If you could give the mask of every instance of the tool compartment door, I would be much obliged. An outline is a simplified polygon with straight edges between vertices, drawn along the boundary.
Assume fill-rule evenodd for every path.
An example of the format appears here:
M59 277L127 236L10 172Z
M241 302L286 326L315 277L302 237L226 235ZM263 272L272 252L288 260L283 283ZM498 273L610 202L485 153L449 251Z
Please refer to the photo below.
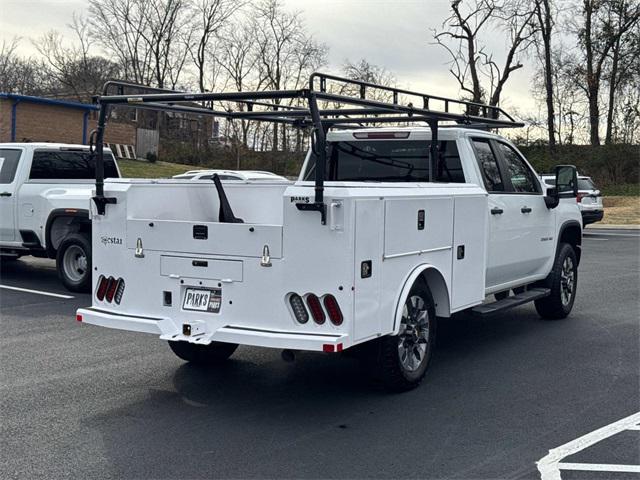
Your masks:
M454 227L454 237L452 261L452 270L451 307L452 311L461 309L482 302L485 296L485 286L487 235L487 212L488 206L486 194L476 196L461 196L455 197Z
M128 219L127 224L127 247L134 250L140 237L144 249L158 251L248 257L260 257L266 244L272 258L282 258L282 227L277 225L264 225L233 223L204 222L200 223L169 220L156 220L152 219L140 220ZM194 226L207 233L200 235L195 235Z
M355 202L355 256L354 274L355 280L354 323L354 342L379 334L381 326L379 315L381 310L380 305L382 270L382 253L384 234L380 225L384 225L384 214L383 201L378 199L360 199ZM369 272L362 272L364 262L371 266Z

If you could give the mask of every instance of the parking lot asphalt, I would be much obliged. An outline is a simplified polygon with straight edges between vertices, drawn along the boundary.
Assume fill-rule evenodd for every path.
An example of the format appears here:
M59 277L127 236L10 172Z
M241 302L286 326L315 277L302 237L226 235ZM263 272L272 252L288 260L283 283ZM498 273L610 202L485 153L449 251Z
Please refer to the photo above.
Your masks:
M640 410L640 264L640 232L598 230L585 234L577 300L571 317L561 321L541 321L531 304L488 320L465 316L440 323L437 349L428 376L418 389L404 394L388 394L371 383L358 360L337 354L300 354L295 363L284 363L276 350L241 347L227 364L208 371L182 363L157 337L78 324L74 319L75 308L90 304L90 295L76 295L68 299L0 288L0 371L1 375L0 478L433 478L541 478L535 464L550 450ZM68 294L59 283L51 260L23 259L2 268L0 285ZM574 455L580 462L640 465L640 430L626 432ZM639 478L637 473L564 472L562 478Z

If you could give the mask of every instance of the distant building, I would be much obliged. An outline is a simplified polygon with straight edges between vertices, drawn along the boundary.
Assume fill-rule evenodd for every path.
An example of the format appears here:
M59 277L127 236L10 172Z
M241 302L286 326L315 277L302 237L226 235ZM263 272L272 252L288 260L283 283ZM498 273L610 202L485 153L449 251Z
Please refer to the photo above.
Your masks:
M72 101L13 94L0 93L0 142L53 142L83 144L88 144L90 132L96 127L98 106ZM136 146L136 125L131 122L121 122L111 121L105 132L105 143Z

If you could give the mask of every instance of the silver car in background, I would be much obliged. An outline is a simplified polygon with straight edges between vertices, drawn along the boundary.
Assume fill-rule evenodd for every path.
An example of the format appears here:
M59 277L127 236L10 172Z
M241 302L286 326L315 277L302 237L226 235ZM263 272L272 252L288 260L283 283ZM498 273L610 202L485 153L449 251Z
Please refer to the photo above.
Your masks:
M601 221L604 216L604 210L602 196L601 192L598 190L590 177L578 175L578 194L576 198L583 220L583 225L586 225ZM548 175L541 175L546 187L555 187L555 176L546 174Z

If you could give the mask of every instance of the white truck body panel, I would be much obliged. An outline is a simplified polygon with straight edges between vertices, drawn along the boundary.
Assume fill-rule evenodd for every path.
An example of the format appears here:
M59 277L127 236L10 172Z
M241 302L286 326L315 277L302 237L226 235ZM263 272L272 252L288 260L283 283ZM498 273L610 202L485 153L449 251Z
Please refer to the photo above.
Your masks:
M296 202L312 200L314 183L304 180L303 173L295 184L226 184L225 190L235 214L246 223L218 223L219 200L211 184L174 180L113 180L105 182L105 195L116 198L117 204L107 206L106 215L93 215L94 286L102 276L123 279L126 286L118 304L94 298L92 307L77 311L83 322L108 327L159 334L162 339L204 344L216 341L279 348L334 351L398 331L401 307L415 279L421 274L428 280L438 316L446 317L484 302L487 294L546 278L551 268L558 242L559 222L580 220L575 201L561 201L556 210L545 207L543 194L493 194L486 191L468 137L492 138L511 145L500 137L486 133L454 128L441 130L441 139L456 141L466 183L324 182L324 200L327 206L327 225L321 225L318 213L297 210ZM334 295L345 319L341 324L296 321L288 300L291 294ZM210 289L214 297L221 290L219 313L183 309L187 289ZM429 129L412 128L410 140L430 140ZM351 132L329 132L329 141L352 140ZM207 239L195 239L194 226L207 229ZM362 275L363 262L370 262L370 277ZM500 206L507 214L496 216L489 211ZM419 227L420 212L424 212L424 228ZM270 266L263 265L266 248ZM188 325L191 331L184 335L183 326ZM171 306L164 300L170 294Z

